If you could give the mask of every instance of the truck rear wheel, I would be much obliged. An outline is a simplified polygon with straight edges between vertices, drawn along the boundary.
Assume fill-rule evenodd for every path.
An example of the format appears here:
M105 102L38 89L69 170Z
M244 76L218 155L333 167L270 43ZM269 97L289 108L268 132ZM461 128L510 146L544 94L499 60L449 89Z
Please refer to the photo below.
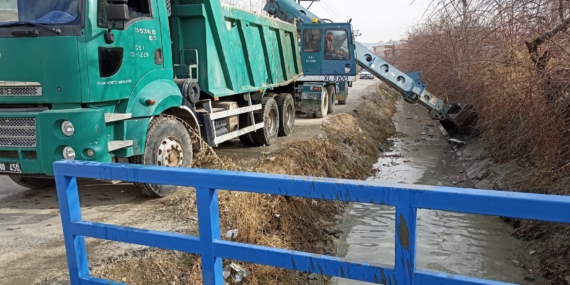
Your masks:
M290 135L294 127L295 117L295 110L293 98L291 94L285 93L280 93L276 98L277 103L279 111L279 136L286 136Z
M178 118L171 116L160 116L153 119L148 128L145 150L144 154L131 157L129 161L135 164L176 167L183 167L187 168L191 167L193 155L191 136L187 128ZM134 183L136 188L146 195L152 197L165 197L175 192L178 187L174 185L162 185L143 183Z
M279 130L279 111L277 103L275 99L271 96L267 96L263 98L262 105L262 112L255 114L255 121L258 122L264 121L264 128L256 130L253 134L253 138L255 141L256 145L264 145L268 146L274 143L277 138Z
M328 114L330 98L329 100L329 94L327 90L327 88L322 88L321 102L320 107L320 111L316 113L316 117L318 118L322 118L326 116Z
M45 189L50 188L55 186L55 181L54 179L46 178L40 178L24 176L20 176L10 175L9 177L12 181L21 186L26 188L39 190L41 189Z

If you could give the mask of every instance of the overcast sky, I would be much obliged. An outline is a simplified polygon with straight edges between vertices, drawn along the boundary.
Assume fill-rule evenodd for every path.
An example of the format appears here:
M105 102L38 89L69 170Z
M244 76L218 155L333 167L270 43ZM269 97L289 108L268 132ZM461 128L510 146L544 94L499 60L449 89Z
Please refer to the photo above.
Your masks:
M326 0L322 0L319 2L315 2L309 10L321 18L328 18L334 21L346 21L351 18L353 19L352 23L355 30L359 30L362 35L356 39L360 42L371 43L381 41L398 40L402 38L409 27L421 20L424 13L432 0ZM307 7L311 2L302 2L303 6Z

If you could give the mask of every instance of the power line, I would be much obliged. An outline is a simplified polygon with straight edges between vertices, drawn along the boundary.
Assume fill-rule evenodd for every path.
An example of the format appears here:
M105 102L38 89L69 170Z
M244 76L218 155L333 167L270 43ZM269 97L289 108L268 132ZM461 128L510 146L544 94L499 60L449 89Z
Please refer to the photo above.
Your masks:
M338 18L342 21L343 21L343 18L336 8L329 2L330 3L325 2L325 6L326 4L336 16Z
M320 6L332 17L336 19L334 20L340 21L341 17L337 17L339 16L337 15L333 12L332 11L326 3L327 2L321 2L324 4Z

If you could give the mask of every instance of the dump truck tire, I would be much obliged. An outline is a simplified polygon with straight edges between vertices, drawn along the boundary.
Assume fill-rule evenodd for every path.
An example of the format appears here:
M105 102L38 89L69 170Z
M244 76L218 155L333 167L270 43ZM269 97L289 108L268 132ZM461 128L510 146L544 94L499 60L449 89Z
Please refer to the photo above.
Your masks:
M334 111L334 107L336 99L336 89L334 85L330 85L326 87L329 94L329 97L328 114L332 114Z
M323 118L328 114L330 98L328 93L327 88L323 88L321 99L320 111L316 113L316 117L319 118Z
M268 146L274 143L277 138L279 131L279 111L277 103L275 99L271 96L267 96L263 98L262 105L262 112L255 114L255 121L258 122L264 121L264 128L256 130L253 134L253 137L255 141L255 144L260 146L264 145Z
M129 158L129 162L135 164L175 167L182 167L189 168L192 164L193 155L191 135L187 128L180 119L172 116L160 116L154 118L149 125L146 140L146 144L144 154L135 156ZM171 185L160 185L144 183L134 183L135 187L147 196L156 198L165 197L175 192L179 186Z
M43 178L30 177L24 176L20 176L10 175L9 178L15 183L21 186L26 188L38 190L50 188L55 186L55 179Z
M240 129L243 128L247 127L252 125L250 113L239 114L239 123ZM248 146L254 146L255 142L253 137L252 132L239 136L240 141L243 145Z
M279 136L287 136L291 134L293 130L294 126L295 118L295 110L294 101L292 95L287 93L282 93L277 96L276 99L278 107L279 113Z

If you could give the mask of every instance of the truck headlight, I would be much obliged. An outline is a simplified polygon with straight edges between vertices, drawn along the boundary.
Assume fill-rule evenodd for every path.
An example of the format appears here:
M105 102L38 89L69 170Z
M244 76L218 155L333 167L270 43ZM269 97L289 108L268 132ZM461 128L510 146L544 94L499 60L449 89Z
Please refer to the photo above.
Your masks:
M76 158L76 154L75 151L72 147L68 146L67 146L63 148L62 154L64 158L64 159L69 160L73 160Z
M73 135L74 133L74 125L69 121L64 121L61 125L61 130L63 134L69 137Z

